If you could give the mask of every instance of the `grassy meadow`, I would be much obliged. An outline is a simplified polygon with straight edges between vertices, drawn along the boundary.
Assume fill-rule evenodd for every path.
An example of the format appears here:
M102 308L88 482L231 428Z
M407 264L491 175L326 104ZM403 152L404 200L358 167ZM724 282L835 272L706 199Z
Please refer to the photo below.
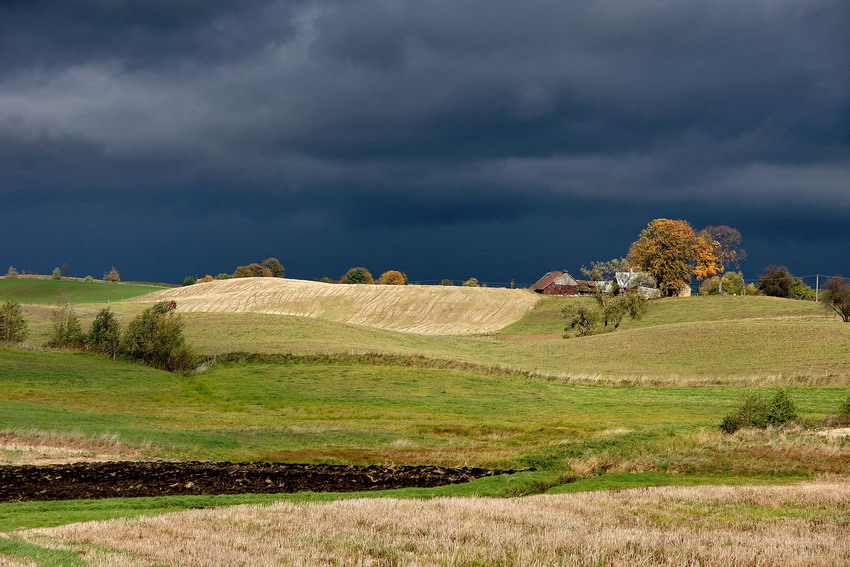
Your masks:
M0 504L0 531L245 503L266 504L282 501L302 505L360 497L509 496L547 493L551 495L622 488L716 484L780 484L850 475L850 438L802 427L721 433L717 426L748 392L772 393L785 386L803 418L814 422L834 413L850 392L850 327L830 317L815 303L757 297L697 297L653 302L644 321L627 321L617 333L562 340L562 306L585 298L542 298L531 312L497 333L474 336L430 336L305 317L246 312L183 313L187 341L202 355L211 357L203 371L186 377L92 354L38 348L48 337L52 307L17 290L32 332L24 348L0 348L0 462L39 462L77 451L88 459L100 457L275 461L344 464L438 464L537 470L438 489L410 489L377 493L168 497L91 501ZM37 565L66 564L60 551L47 553L27 532L15 532L14 539L0 542L0 556L25 558ZM102 297L74 304L85 328L103 306L112 308L124 326L146 306L143 296L129 303ZM781 514L811 518L821 504L790 506ZM396 549L399 544L378 539L361 544ZM222 356L233 351L277 356Z
M24 278L10 279L0 278L0 301L15 300L23 304L53 305L64 302L73 304L86 303L103 303L120 301L161 290L163 286L129 283L110 283L94 281L90 282L71 280L63 280Z

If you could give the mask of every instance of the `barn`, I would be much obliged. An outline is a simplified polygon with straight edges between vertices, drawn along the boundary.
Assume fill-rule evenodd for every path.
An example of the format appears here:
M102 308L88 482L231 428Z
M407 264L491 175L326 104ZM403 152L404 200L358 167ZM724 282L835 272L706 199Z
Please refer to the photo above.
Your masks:
M579 283L565 271L551 271L545 275L532 285L529 289L537 293L547 295L570 296L579 295Z

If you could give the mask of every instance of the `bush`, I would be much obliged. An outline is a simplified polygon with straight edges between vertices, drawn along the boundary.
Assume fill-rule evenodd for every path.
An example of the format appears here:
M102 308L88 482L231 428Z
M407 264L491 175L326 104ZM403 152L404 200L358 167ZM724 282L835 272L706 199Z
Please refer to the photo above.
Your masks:
M476 278L472 277L474 278L470 278L462 283L462 286L469 287L480 287L479 281Z
M207 274L203 278L199 279L197 283L206 283L211 282L215 279L211 275Z
M213 279L219 280L223 280L232 279L233 277L231 274L221 273L214 277L216 278Z
M736 411L725 416L720 426L721 430L727 433L733 433L742 428L765 428L769 426L781 426L798 418L795 405L784 389L780 389L770 401L759 394L753 393L746 395L740 407Z
M50 277L54 280L61 280L62 278L62 273L60 267L55 267Z
M17 279L19 274L17 270L12 266L10 266L7 272L6 277L6 278L11 279Z
M113 266L110 271L104 274L103 281L108 282L115 283L120 282L120 275L117 269Z
M52 323L52 327L50 337L46 345L50 347L61 348L82 348L86 342L86 337L84 334L78 317L69 304L65 303L56 307L51 315Z
M742 274L738 272L728 272L722 276L722 290L723 294L732 295L742 295L746 292ZM720 287L721 277L715 276L703 281L699 288L700 295L716 295L720 293Z
M407 285L408 279L406 275L402 272L395 270L391 270L383 273L379 278L378 283L384 285Z
M338 283L333 279L327 276L326 276L313 280L322 283L332 283L330 284Z
M130 322L121 343L121 350L129 357L153 367L171 371L180 371L185 372L191 369L195 357L185 343L182 318L175 313L176 301L163 301L148 308Z
M273 277L284 278L284 267L277 258L267 258L267 259L263 261L262 266L267 269L268 269L272 276Z
M850 395L840 404L838 411L838 416L846 416L850 417Z
M115 360L119 352L120 342L120 327L114 315L109 308L104 308L97 315L91 326L88 334L86 338L86 344L90 350L106 354Z
M0 305L0 343L19 343L25 340L28 335L28 328L19 303L15 300L7 301Z
M84 279L83 281L86 282L93 282L94 280L94 279L91 275L87 275Z
M272 277L272 274L270 270L256 263L253 263L246 266L238 266L231 277L235 278L262 277Z
M765 273L760 278L758 287L762 294L769 296L787 298L791 297L791 285L794 278L786 266L769 266L765 269Z
M375 282L371 273L365 267L355 267L348 270L342 278L340 283L345 284L374 284Z
M574 336L587 336L599 333L599 324L601 317L600 310L596 307L583 304L573 304L564 308L562 312L566 318L566 324L564 338L570 338Z
M798 278L791 281L789 298L803 300L815 300L816 296L814 289L804 283L802 279Z
M454 286L454 284L453 280L447 279L443 279L440 283L441 286Z
M187 286L194 285L197 281L195 277L193 276L186 276L183 281L182 286Z

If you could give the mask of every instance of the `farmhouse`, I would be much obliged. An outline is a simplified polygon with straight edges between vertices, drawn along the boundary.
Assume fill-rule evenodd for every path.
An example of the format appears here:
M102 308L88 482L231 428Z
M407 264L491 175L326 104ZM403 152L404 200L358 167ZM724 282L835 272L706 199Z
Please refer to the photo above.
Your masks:
M548 295L568 296L579 295L579 283L565 271L551 271L545 275L532 285L529 289L537 293Z

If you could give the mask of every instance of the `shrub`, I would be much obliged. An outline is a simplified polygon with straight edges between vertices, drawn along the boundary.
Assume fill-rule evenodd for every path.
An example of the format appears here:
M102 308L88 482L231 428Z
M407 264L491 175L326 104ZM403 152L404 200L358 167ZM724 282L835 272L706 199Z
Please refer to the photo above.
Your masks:
M284 267L277 258L270 257L263 261L262 266L269 270L269 271L273 277L284 278Z
M253 263L246 266L238 266L231 277L235 278L262 277L272 277L272 274L270 270L256 263Z
M130 322L121 342L121 350L129 357L154 367L167 370L184 372L190 370L194 361L194 356L185 343L182 318L175 312L176 301L163 301L148 308Z
M454 286L454 284L453 280L447 279L443 279L440 283L441 286Z
M220 280L232 279L233 277L231 274L221 273L214 277L216 278L213 279Z
M193 276L186 276L183 281L182 286L187 286L194 285L196 282L196 278Z
M6 278L11 279L17 279L19 274L17 270L12 266L10 266L7 272L6 277Z
M850 417L850 395L840 404L838 411L838 416L846 416Z
M564 308L562 312L566 318L566 324L564 338L570 338L574 336L587 336L599 333L599 324L601 317L599 308L583 304L573 304Z
M735 411L725 416L720 426L721 430L727 433L733 433L742 428L765 428L769 426L778 426L783 425L797 418L797 414L795 404L784 389L780 389L770 401L760 394L752 393L745 396L740 407Z
M395 270L391 270L383 273L380 277L378 281L379 284L388 285L405 285L408 283L408 279L406 275L402 272Z
M87 275L84 279L83 281L86 282L93 282L94 280L94 279L91 275Z
M745 293L745 287L743 279L743 275L739 272L728 272L722 276L722 286L723 294L742 295ZM715 276L708 279L704 280L700 286L700 295L716 295L720 293L720 287L721 277Z
M120 345L120 327L114 315L109 308L104 308L98 313L91 326L88 334L86 338L86 343L89 349L106 354L112 358L116 358L118 354Z
M345 284L374 284L375 282L371 273L365 267L355 267L348 270L342 278L340 283Z
M51 279L56 280L61 280L62 278L62 273L60 268L56 267L52 272L51 277Z
M104 274L103 281L108 282L116 283L121 281L120 279L120 275L117 269L113 266L110 271Z
M215 279L211 275L207 274L202 278L198 280L198 283L206 283L211 282Z
M796 278L790 283L790 298L801 300L815 300L816 297L814 289L804 283L802 279Z
M0 342L5 343L19 343L25 340L28 335L28 328L19 303L14 300L10 300L0 304Z
M338 283L333 279L327 276L326 276L313 280L322 283L332 283L330 284Z
M86 342L86 337L84 334L78 317L69 304L63 303L56 307L51 315L52 323L52 327L50 337L46 344L50 347L63 348L80 348L84 346Z
M469 287L480 287L479 281L476 278L472 277L474 278L470 278L462 283L462 286Z
M760 278L758 287L762 294L769 296L787 298L791 297L791 284L794 279L786 266L769 266L765 269L765 273Z

